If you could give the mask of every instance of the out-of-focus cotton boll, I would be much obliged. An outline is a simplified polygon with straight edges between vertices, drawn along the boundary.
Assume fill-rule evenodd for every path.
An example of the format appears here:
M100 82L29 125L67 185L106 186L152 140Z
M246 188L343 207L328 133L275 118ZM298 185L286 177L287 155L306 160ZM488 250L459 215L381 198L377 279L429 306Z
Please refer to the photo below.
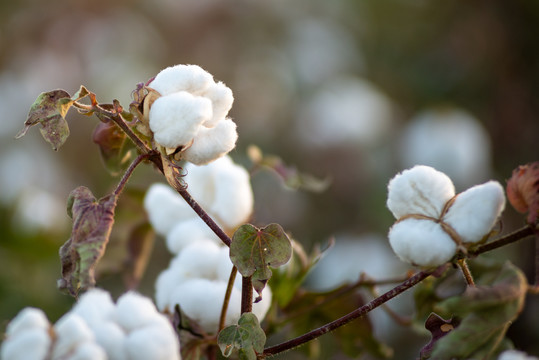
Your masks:
M200 201L201 205L213 216L215 216L217 221L226 227L232 229L247 221L252 212L254 200L248 172L242 167L235 164L230 157L225 156L207 165L203 166L196 166L189 164L185 167L187 174L184 178L192 195L195 199Z
M6 334L8 337L13 336L21 332L32 329L38 329L47 330L50 326L49 322L46 316L42 310L35 308L28 307L19 312L17 316L10 321L6 328Z
M406 262L421 266L436 266L444 263L448 261L455 255L457 248L456 244L447 233L442 230L441 226L433 221L420 219L406 219L393 225L389 233L389 241L394 251L400 259Z
M198 130L195 142L183 152L182 156L184 160L197 165L205 165L221 157L232 150L235 147L238 136L236 129L236 125L231 119L223 119L217 123L214 127L209 127L201 126Z
M416 166L411 169L405 170L401 173L397 175L389 182L387 206L397 219L407 214L421 214L437 218L439 217L447 201L451 199L455 194L454 186L450 178L443 173L427 166Z
M23 359L34 360L43 360L47 359L51 343L51 339L47 331L41 328L29 328L14 335L8 337L3 342L0 351L0 358L4 360L19 360Z
M388 97L382 93L371 84L364 80L348 78L335 80L329 83L316 92L301 110L296 125L296 130L300 139L308 145L315 147L331 147L348 145L371 146L379 142L381 138L387 134L391 127L392 120L392 104Z
M76 348L72 355L69 356L69 360L108 360L107 354L98 344L91 342L84 342Z
M182 268L187 277L216 278L216 265L220 251L219 252L220 247L216 243L209 241L198 241L191 244L182 251L175 262Z
M127 356L124 350L124 342L126 338L126 334L120 326L113 322L108 321L108 322L97 322L90 326L95 335L96 341L106 352L109 360L127 360Z
M191 217L193 218L186 219L176 224L168 234L167 233L166 240L167 248L171 253L176 254L180 253L184 248L190 244L199 240L210 240L216 243L221 241L207 225L205 222L198 217Z
M406 268L405 264L401 263L394 255L383 237L376 235L367 235L362 237L342 236L338 236L334 246L327 250L306 279L306 286L317 291L328 291L336 288L344 284L358 282L361 272L377 280L381 280L397 276L403 273Z
M154 304L150 299L135 292L128 292L120 297L117 302L115 318L117 323L124 329L129 332L137 328L143 327L151 323L159 315Z
M136 330L129 334L125 342L124 348L128 359L131 360L144 360L148 359L155 360L180 360L178 341L172 328L168 329L161 326L149 326L144 328Z
M79 300L70 312L77 314L86 321L85 322L91 326L94 323L100 323L106 321L110 321L114 315L115 307L114 303L109 292L100 289L92 289L81 296Z
M146 194L144 200L144 207L148 215L150 222L157 233L161 235L165 235L179 222L186 218L195 216L194 212L180 195L177 194L170 186L160 183L156 183L151 185Z
M55 333L57 338L53 350L53 358L63 358L72 353L73 353L78 346L86 342L92 342L95 340L95 336L82 317L74 313L69 312L61 318L58 321L54 326Z
M208 121L213 117L211 101L203 97L198 96L194 96L186 92L178 92L158 98L151 107L149 114L150 123L150 128L154 134L156 141L163 146L170 148L184 147L190 144L190 143L197 134L202 123Z
M199 95L209 89L213 82L213 76L197 65L176 65L168 67L157 74L153 81L151 82L150 87L156 90L162 95L169 95L169 94L183 91L191 93L195 95Z
M432 166L449 175L458 186L469 186L485 179L489 176L491 160L491 145L489 135L477 119L465 111L455 108L425 110L413 118L404 131L401 139L399 155L403 167L408 167L418 164L422 164Z
M529 356L529 355L523 352L515 350L506 350L499 355L498 360L538 360L539 358L533 356Z
M505 197L504 190L500 183L494 181L490 181L484 184L475 186L459 194L444 217L444 221L451 226L460 236L462 241L474 243L480 241L492 228L505 207Z

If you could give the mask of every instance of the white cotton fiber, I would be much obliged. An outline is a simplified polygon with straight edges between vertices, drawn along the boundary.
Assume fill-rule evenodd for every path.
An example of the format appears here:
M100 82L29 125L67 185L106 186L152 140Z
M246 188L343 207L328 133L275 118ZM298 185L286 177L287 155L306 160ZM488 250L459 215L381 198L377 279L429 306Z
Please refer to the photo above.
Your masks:
M16 317L12 319L9 323L6 328L6 336L10 337L15 335L21 332L32 329L39 329L46 330L51 326L46 316L42 310L37 308L27 307L19 312Z
M84 342L78 346L75 350L72 355L69 356L68 360L108 360L106 352L97 344L93 342Z
M58 320L54 327L56 335L56 341L53 350L53 358L61 358L74 351L77 346L85 342L92 342L95 338L94 334L83 319L83 318L76 314L68 312Z
M0 351L0 358L4 360L22 360L26 359L31 360L46 360L50 347L52 341L47 331L39 327L34 328L26 328L12 336L7 337L3 342Z
M132 331L127 338L124 345L124 350L129 360L180 360L180 355L178 341L174 332L171 326L160 326L154 325Z
M236 129L236 125L231 119L224 119L217 122L214 127L210 127L200 126L196 135L193 140L193 144L182 153L182 158L189 162L198 165L202 165L207 164L221 157L232 150L235 147L238 136Z
M387 206L394 215L396 219L408 214L419 214L437 218L441 215L442 210L447 201L455 195L455 190L450 178L445 174L427 166L420 165L404 171L396 176L389 182Z
M202 219L196 216L177 223L167 235L166 240L167 247L172 254L177 254L190 244L200 240L210 240L216 243L220 243L221 241Z
M178 281L177 272L175 269L167 268L159 274L156 280L155 287L155 299L157 308L162 312L166 311L171 312L173 311L173 307L170 306L171 302L170 300L171 294L177 285L183 281L183 274L181 277L181 281Z
M176 262L181 265L186 277L200 277L214 279L216 278L216 265L219 254L220 247L214 242L206 240L199 240L187 246L178 256Z
M194 212L179 194L169 186L161 183L155 183L150 186L144 198L144 207L148 215L150 222L157 233L161 235L166 235L177 223L186 218L192 217L196 215Z
M159 315L154 304L150 299L135 292L131 291L121 295L117 302L115 318L117 323L125 330L129 332L151 323Z
M206 121L203 125L207 127L211 127L215 126L218 122L222 120L226 117L232 106L234 99L231 89L227 87L223 82L219 82L212 85L204 92L203 96L207 98L212 101L213 109L213 116L210 121Z
M175 92L186 91L196 95L202 94L204 92L214 83L212 75L196 65L175 65L162 70L154 79L149 86L157 91L162 95L167 95Z
M95 335L96 343L100 345L106 352L108 356L108 360L128 360L124 351L124 343L126 336L126 334L122 328L114 322L108 321L106 322L95 323L91 328Z
M406 262L425 267L438 266L450 260L456 253L457 247L454 241L444 232L439 224L429 220L407 219L394 224L389 231L389 241L393 250L400 259Z
M198 96L194 96L186 92L178 92L158 98L151 107L149 114L149 122L150 128L154 134L155 141L165 147L172 148L176 148L180 146L187 146L198 132L201 124L211 119L213 115L211 101L203 97Z
M79 300L73 308L71 312L81 316L87 324L100 323L104 321L109 321L114 316L115 306L110 293L101 289L96 288L88 291L81 296Z
M463 242L476 242L481 240L492 228L503 210L505 206L505 199L504 190L500 183L494 181L490 181L484 184L475 186L459 194L444 217L444 221L452 227L460 236Z

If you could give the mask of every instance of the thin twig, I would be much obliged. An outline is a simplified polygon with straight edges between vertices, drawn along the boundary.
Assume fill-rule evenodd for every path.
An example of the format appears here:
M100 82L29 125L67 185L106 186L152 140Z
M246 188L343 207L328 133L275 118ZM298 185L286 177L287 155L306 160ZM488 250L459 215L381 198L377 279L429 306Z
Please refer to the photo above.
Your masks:
M242 277L242 286L241 309L241 314L248 312L252 312L253 294L252 277L250 276L248 277Z
M457 260L457 264L459 267L465 279L468 286L470 286L474 287L475 285L474 279L468 266L465 258L463 258Z
M151 154L140 154L135 158L126 171L122 177L116 188L113 192L114 196L119 196L128 181L132 174L135 168L143 161L149 158Z
M469 256L475 256L498 248L525 238L535 233L536 229L536 225L526 225L526 226L500 238L494 241L481 246L474 250L467 251Z
M218 332L219 332L224 328L225 324L227 311L231 295L234 285L237 272L237 267L233 266L230 274L224 299L221 311L219 323Z

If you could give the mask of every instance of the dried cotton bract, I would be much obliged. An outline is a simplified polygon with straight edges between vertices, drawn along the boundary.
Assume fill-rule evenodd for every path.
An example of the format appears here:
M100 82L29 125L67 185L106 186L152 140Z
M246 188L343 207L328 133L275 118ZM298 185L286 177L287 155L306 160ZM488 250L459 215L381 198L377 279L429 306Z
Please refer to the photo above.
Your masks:
M184 160L199 165L206 164L226 154L234 148L237 139L236 124L227 115L232 106L234 98L231 89L221 82L215 82L212 75L196 65L176 65L162 70L148 86L159 94L150 106L149 113L149 126L157 143L165 148L167 153L171 153L179 149Z
M394 252L404 261L421 266L437 266L450 260L457 252L468 244L480 242L490 231L506 205L503 187L494 180L471 188L457 195L452 182L445 174L427 166L416 166L395 176L389 183L387 206L398 221L390 229L389 240Z

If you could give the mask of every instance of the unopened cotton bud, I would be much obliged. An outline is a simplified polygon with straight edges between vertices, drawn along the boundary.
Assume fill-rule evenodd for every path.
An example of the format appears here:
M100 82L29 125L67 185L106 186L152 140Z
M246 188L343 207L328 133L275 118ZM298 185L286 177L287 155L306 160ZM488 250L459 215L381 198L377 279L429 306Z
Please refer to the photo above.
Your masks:
M451 199L455 194L454 186L449 177L443 173L436 170L431 167L420 165L404 171L393 178L388 185L388 195L387 206L396 218L398 219L407 214L419 214L429 216L435 218L439 217L447 201Z
M193 144L182 153L182 158L189 162L198 165L202 165L207 164L221 157L232 150L235 146L238 136L236 129L236 125L231 119L224 119L217 122L217 124L213 127L200 126L196 135L193 140Z
M47 330L50 326L49 322L44 312L40 309L28 307L19 312L16 317L11 320L7 326L6 331L6 335L9 337L13 336L21 332L32 329L38 329Z
M115 318L117 323L128 332L151 323L154 318L161 315L158 313L153 303L150 299L135 292L131 291L121 295L117 302Z
M180 354L178 342L172 327L167 327L154 325L144 328L138 329L129 334L124 345L125 352L129 360L180 360Z
M220 241L215 234L200 217L191 217L193 218L186 219L176 224L166 236L166 241L167 247L172 254L177 254L190 244L199 240L210 240L218 243Z
M211 120L204 123L204 126L209 127L214 127L217 123L225 118L230 110L232 106L234 99L231 89L227 87L224 83L219 82L212 85L207 89L203 95L204 96L212 101L213 109L213 116Z
M83 319L83 318L76 314L68 312L53 326L56 334L56 340L53 351L53 358L62 358L71 353L72 353L77 346L85 342L94 341L95 337L94 334Z
M109 321L112 319L115 309L115 305L109 292L96 288L88 291L81 296L79 300L73 308L72 312L81 316L90 327L94 323L100 323L104 321Z
M409 218L402 221L398 222L391 227L389 234L389 241L393 250L400 259L406 262L425 267L436 266L440 265L450 260L456 252L457 247L456 244L447 233L442 230L440 224L429 220Z
M128 360L124 350L124 342L126 338L126 335L122 328L117 324L113 322L108 321L106 322L95 323L91 328L95 335L96 341L106 352L108 356L108 360Z
M461 240L466 243L468 242L472 243L480 241L492 228L503 210L505 206L505 197L503 188L500 183L494 181L490 181L484 184L475 186L457 195L453 203L444 217L443 221L451 226L459 235Z
M41 328L37 327L35 328L26 328L15 335L7 337L3 342L0 351L0 358L4 360L19 360L23 359L34 360L43 360L47 359L51 343L51 339L47 331Z
M93 342L84 342L78 346L75 350L72 355L69 356L69 360L108 360L107 353L97 344Z
M182 65L184 64L168 67L160 72L159 72L149 86L157 91L162 95L166 95L177 92L186 91L195 95L199 95L206 91L213 83L213 76L197 65Z
M184 147L190 144L190 143L198 132L201 124L211 119L213 115L211 101L206 98L198 96L194 96L187 92L178 92L158 98L153 104L149 113L149 122L150 128L154 134L156 142L165 147L170 148Z
M161 235L165 235L179 222L184 219L195 215L194 211L189 206L181 196L176 193L170 186L160 183L156 183L151 185L146 194L144 200L144 207L148 215L150 222L157 233Z

